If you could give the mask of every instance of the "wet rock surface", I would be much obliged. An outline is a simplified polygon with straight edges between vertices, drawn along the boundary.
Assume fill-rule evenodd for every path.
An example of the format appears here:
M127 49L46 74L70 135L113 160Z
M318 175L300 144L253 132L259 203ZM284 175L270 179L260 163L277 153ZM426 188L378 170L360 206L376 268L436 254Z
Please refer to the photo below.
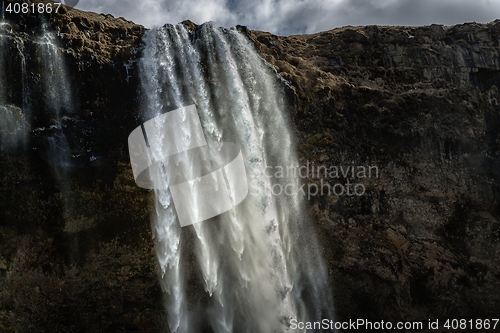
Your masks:
M484 25L471 23L452 27L348 27L312 35L281 37L239 27L252 39L265 60L275 67L288 93L302 164L328 167L377 166L378 177L317 177L311 174L305 181L309 185L361 183L367 192L361 196L313 195L310 199L310 213L320 239L333 288L338 319L413 320L495 317L500 309L500 228L499 219L500 135L499 91L500 77L500 20ZM128 162L127 136L141 121L137 119L139 100L136 60L140 55L141 38L146 29L124 19L65 8L60 14L7 16L9 67L5 74L12 88L0 112L15 116L21 112L30 119L27 149L0 150L0 332L165 332L165 319L148 214L151 193L135 186ZM29 101L23 100L20 58L14 38L22 38L30 91L36 92L41 75L34 44L44 18L58 35L71 78L76 103L62 123L73 153L68 178L59 182L49 162L46 140L54 121L41 94L29 94ZM2 136L13 134L0 126ZM196 25L186 22L194 32Z
M373 320L414 320L494 317L500 309L500 226L499 222L500 110L498 103L500 78L499 36L500 20L486 25L471 23L449 27L435 25L426 27L347 27L312 35L281 37L256 31L248 33L266 60L273 65L289 86L303 165L308 161L318 167L377 166L379 176L330 178L312 173L306 182L322 186L321 182L363 184L367 192L361 196L318 195L311 197L310 213L317 225L329 267L339 320L362 318Z
M133 179L128 157L127 136L138 124L137 78L133 64L137 56L136 49L144 31L143 27L121 19L62 7L60 15L6 15L7 25L2 26L2 35L5 83L7 91L0 114L11 116L9 122L0 119L3 125L24 119L29 132L25 147L10 145L11 149L2 149L16 138L11 127L1 126L0 179L0 332L166 332L166 327L161 289L159 285L156 259L149 221L150 193L137 187ZM49 105L43 86L42 56L38 47L44 21L56 36L71 85L59 93L71 95L73 102L70 108L59 110L59 120ZM51 159L50 139L63 132L69 148L68 159Z

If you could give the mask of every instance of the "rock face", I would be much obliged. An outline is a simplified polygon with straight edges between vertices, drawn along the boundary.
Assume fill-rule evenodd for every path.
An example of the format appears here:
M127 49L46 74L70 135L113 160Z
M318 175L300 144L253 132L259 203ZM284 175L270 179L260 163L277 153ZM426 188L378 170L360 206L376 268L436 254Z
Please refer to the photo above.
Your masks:
M265 60L275 67L288 93L302 164L318 167L372 167L373 177L312 175L305 180L309 187L331 184L363 184L364 195L315 195L310 197L310 214L315 222L329 269L338 320L361 318L386 321L496 317L500 308L500 187L500 110L498 105L500 80L500 20L487 25L467 24L450 27L347 27L313 35L282 37L239 27L252 39ZM12 33L7 39L10 66L6 73L12 91L6 99L4 114L30 114L28 148L0 152L0 332L113 332L117 331L166 332L162 301L147 209L151 193L135 187L128 161L127 136L140 123L136 117L140 98L135 65L144 28L123 19L65 8L62 12L45 18L53 31L58 32L75 94L74 111L62 120L73 156L68 178L62 180L52 171L46 140L54 123L43 96L29 93L29 100L23 100L20 58L14 38L22 39L30 90L36 93L41 75L34 44L43 19L38 15L7 15ZM10 134L0 125L0 138ZM186 22L194 32L196 25Z
M6 110L20 110L29 120L29 137L26 150L0 150L0 332L166 332L161 289L158 282L155 256L148 215L149 193L137 187L133 180L128 157L127 136L137 125L137 77L134 72L135 50L145 29L122 19L65 8L60 15L44 17L53 32L58 33L71 85L63 94L72 93L73 110L61 110L60 126L48 106L42 83L44 78L36 43L41 34L42 16L35 15L7 15L8 26L2 26L5 31L3 55L10 66L4 66L8 93ZM65 178L54 171L49 139L57 133L57 127L63 128L71 151ZM25 62L24 78L19 49L21 45Z
M372 320L414 320L493 317L500 309L500 229L499 217L500 153L500 109L499 105L500 67L499 41L500 20L486 25L468 24L446 27L436 25L425 27L349 27L306 36L279 37L260 32L249 32L258 49L288 83L304 165L309 161L317 166L377 166L379 177L339 177L335 182L363 183L367 193L362 196L313 196L310 211L317 224L330 269L331 282L334 287L338 320L365 318ZM308 179L309 183L322 185L316 174Z

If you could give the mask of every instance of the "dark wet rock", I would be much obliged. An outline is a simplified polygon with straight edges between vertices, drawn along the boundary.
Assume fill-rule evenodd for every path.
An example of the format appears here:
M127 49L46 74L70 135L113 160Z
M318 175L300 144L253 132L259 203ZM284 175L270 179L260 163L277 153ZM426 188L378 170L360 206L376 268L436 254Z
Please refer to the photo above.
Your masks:
M316 222L329 266L339 320L366 318L372 320L414 320L494 317L500 308L500 208L500 118L499 97L500 75L499 20L488 24L471 23L449 27L437 25L422 27L348 27L311 35L281 37L254 31L248 34L265 58L287 82L303 163L309 161L319 166L378 166L379 178L350 180L366 186L366 194L360 197L318 195L312 198L310 212ZM311 178L307 182L320 185L320 179ZM334 183L347 181L342 178L326 180Z

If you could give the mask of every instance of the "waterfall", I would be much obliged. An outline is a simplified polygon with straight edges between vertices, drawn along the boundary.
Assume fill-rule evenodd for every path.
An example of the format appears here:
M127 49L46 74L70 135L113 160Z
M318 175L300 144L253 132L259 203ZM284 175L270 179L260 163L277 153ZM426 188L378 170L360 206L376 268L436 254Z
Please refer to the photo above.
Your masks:
M55 122L61 122L61 113L72 113L73 105L71 94L72 90L68 73L62 52L55 35L49 28L45 20L42 20L41 27L41 35L37 41L37 51L39 55L38 59L42 68L43 78L43 86L47 108L52 111Z
M36 80L33 69L27 70L24 40L12 30L12 26L4 20L0 21L0 119L0 149L14 153L22 151L26 148L31 124L31 94L36 88L37 98L44 102L40 109L47 113L39 118L48 119L47 126L34 129L34 133L43 136L46 140L48 158L57 179L62 180L67 179L67 171L69 164L69 146L64 131L64 119L73 112L72 90L68 73L56 36L50 30L44 18L41 18L41 34L33 40L36 49L36 63L39 67L40 74L40 80ZM44 112L38 112L40 116Z
M59 188L63 209L64 231L71 231L67 235L68 259L71 264L76 263L81 256L80 251L80 242L78 237L71 234L77 219L74 215L74 209L73 205L74 199L70 179L71 168L73 164L71 146L66 133L76 120L73 117L74 111L73 90L68 70L65 62L64 49L60 47L58 38L51 29L45 18L41 17L41 27L39 36L35 39L37 65L39 66L41 75L38 88L41 94L45 112L44 119L45 126L35 129L36 134L41 136L45 144L45 151L55 182Z
M17 153L25 150L28 138L29 128L29 109L26 79L26 63L24 55L24 41L13 33L11 25L2 19L0 22L0 120L0 150L12 153ZM12 67L16 68L18 65L13 63L15 57L9 57L9 53L12 45L20 60L20 75L22 98L22 102L21 107L14 105L13 88L9 84L8 72Z
M37 56L41 69L42 92L44 96L45 106L49 114L50 127L41 129L49 134L46 139L48 147L48 155L55 177L61 182L67 181L68 171L70 164L70 154L69 147L66 136L64 132L64 119L73 112L73 104L71 94L72 90L62 51L54 34L49 28L44 19L41 23L41 35L36 39Z
M144 122L172 110L195 103L207 143L211 151L219 151L221 141L238 143L243 154L250 192L246 199L234 209L215 218L183 228L180 227L170 191L164 189L166 184L156 184L152 225L171 332L290 332L290 320L309 321L333 318L333 308L324 267L311 225L308 220L305 203L300 195L273 195L271 189L273 185L288 186L287 179L271 178L266 173L266 166L294 166L298 165L283 93L277 82L276 73L260 58L247 38L235 29L217 28L210 22L189 33L184 25L168 25L148 32L145 37L144 53L139 65L143 106L141 116ZM160 134L148 140L163 140ZM298 193L298 183L293 183L294 193Z
M8 46L7 41L8 35L10 32L10 25L6 23L2 20L0 24L0 82L0 102L3 106L6 102L6 74L5 70L6 66L5 61L6 56L5 52L7 51Z

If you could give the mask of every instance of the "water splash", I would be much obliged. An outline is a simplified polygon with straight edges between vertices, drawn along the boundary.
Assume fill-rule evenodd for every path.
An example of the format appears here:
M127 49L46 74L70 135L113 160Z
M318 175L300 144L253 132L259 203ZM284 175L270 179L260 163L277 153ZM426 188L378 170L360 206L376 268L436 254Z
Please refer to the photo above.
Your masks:
M215 332L288 332L290 320L294 318L300 321L332 318L332 306L324 269L313 232L306 216L304 203L299 197L273 196L269 189L282 179L271 179L265 175L266 165L285 167L298 164L287 116L283 93L277 84L275 73L264 63L248 40L235 29L227 30L207 23L190 34L183 25L167 26L147 32L143 57L140 63L141 82L144 104L142 115L144 121L179 107L196 104L209 147L214 151L219 150L221 140L239 143L244 156L250 190L249 197L234 210L205 222L181 229L168 190L155 190L155 213L152 218L153 233L157 243L157 254L162 272L161 283L165 293L171 332L194 332L209 329ZM204 292L196 288L197 278L201 273Z

